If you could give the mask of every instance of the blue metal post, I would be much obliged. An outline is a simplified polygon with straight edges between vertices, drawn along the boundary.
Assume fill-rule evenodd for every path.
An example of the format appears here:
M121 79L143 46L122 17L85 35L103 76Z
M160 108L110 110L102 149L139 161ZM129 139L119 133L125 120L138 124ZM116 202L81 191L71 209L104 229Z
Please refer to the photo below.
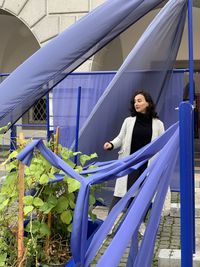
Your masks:
M182 102L179 107L180 125L180 187L181 209L181 267L192 267L193 265L193 204L193 188L192 181L193 177L192 150L192 138L193 140L192 131L193 126L192 123L192 116L193 110L192 105L188 102Z
M77 153L78 149L78 145L79 131L80 118L80 114L81 98L81 87L78 87L78 91L77 104L76 122L76 131L75 146L75 150ZM74 161L76 165L77 163L77 157L76 155Z
M51 136L50 129L50 119L49 104L49 93L47 93L46 96L46 122L47 136L47 141L49 141Z
M194 80L193 76L194 72L193 57L193 19L192 10L193 2L192 0L188 0L188 38L189 58L189 96L190 104L193 105L194 101ZM192 112L192 123L191 121L192 126L192 130L191 143L192 151L191 155L192 163L192 177L193 203L192 210L193 212L192 217L193 221L192 225L193 237L193 252L194 254L196 249L195 238L195 197L194 190L195 186L194 179L194 112Z
M189 57L189 81L190 87L189 96L190 102L193 106L194 97L194 93L193 76L194 71L193 60L193 26L192 9L192 0L188 0L188 39Z
M12 125L10 129L10 152L13 152L16 148L16 134L17 136L16 130L16 126L14 125Z

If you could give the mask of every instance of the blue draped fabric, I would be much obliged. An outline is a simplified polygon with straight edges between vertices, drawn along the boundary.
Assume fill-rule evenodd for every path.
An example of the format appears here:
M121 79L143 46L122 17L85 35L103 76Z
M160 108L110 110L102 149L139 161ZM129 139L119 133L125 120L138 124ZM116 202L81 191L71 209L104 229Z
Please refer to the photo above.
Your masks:
M175 71L171 76L168 83L167 82L164 88L162 97L159 101L159 113L161 118L164 123L166 129L170 126L175 123L179 120L179 114L178 109L179 105L183 99L184 81L184 73L178 72Z
M81 87L80 115L79 127L81 128L91 112L97 102L109 83L112 79L115 73L72 73L60 83L53 89L53 120L54 130L56 127L60 127L59 143L63 146L67 147L71 146L75 138L76 134L76 127L78 95L78 88Z
M167 96L166 89L170 84L170 80L174 64L178 51L184 27L187 7L187 0L171 0L164 6L148 27L126 59L96 105L80 132L79 143L79 150L88 155L94 151L99 155L101 161L118 155L102 151L102 146L105 142L113 139L119 132L123 121L129 114L130 101L133 94L136 90L144 90L150 93L154 100L158 114L161 120L166 119L166 112L170 103L164 98ZM166 126L169 127L169 119Z
M74 214L73 225L71 239L71 246L73 257L75 262L75 266L88 266L99 248L102 242L106 237L119 213L124 209L129 200L139 188L142 181L144 181L139 193L128 210L122 224L114 238L97 265L98 266L117 266L123 253L131 238L135 234L152 199L155 195L152 211L152 215L149 220L147 229L139 251L136 256L134 266L149 266L152 256L154 243L162 207L173 170L176 155L178 152L178 123L171 127L160 137L140 150L129 156L122 159L103 163L99 163L97 168L83 171L82 174L92 174L86 178L76 172L56 155L48 149L45 146L41 140L36 140L31 143L18 154L17 158L25 164L30 164L34 147L37 147L45 158L54 166L62 170L68 175L77 180L81 183ZM111 179L115 179L129 173L154 155L160 151L162 152L159 155L145 171L122 199L112 210L102 226L99 229L93 238L89 247L87 247L87 226L90 185L100 183ZM148 247L149 253L146 257L146 247ZM129 263L135 258L130 256ZM112 253L112 251L117 251L117 253Z
M71 72L117 36L137 21L142 16L164 0L109 0L76 22L30 57L7 77L0 85L0 127L8 124L9 122L13 123L19 119L32 105L49 91L59 82Z
M69 148L75 140L76 126L78 88L81 87L80 122L79 129L83 128L86 121L92 110L110 82L116 73L117 72L93 72L89 73L72 73L53 89L53 115L54 129L60 127L59 143ZM166 129L173 124L178 121L178 110L177 108L183 97L184 77L184 73L174 71L168 83L165 84L163 97L159 101L157 105L158 110ZM101 133L106 136L108 128L101 128ZM102 152L101 145L97 152L100 158ZM121 114L121 110L118 110L117 118ZM157 91L159 95L162 91L161 89ZM151 80L151 72L149 76L148 80ZM99 135L97 134L94 128L93 134ZM113 102L110 106L112 111ZM114 157L110 154L110 158ZM155 77L152 74L152 79ZM145 72L141 72L140 74Z

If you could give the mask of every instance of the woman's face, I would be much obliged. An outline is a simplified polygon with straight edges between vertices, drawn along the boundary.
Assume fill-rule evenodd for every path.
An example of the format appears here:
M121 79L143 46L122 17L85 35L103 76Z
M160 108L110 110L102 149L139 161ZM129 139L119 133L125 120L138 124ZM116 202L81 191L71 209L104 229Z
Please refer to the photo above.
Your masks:
M141 113L146 113L146 109L149 105L149 104L146 100L144 96L141 94L139 94L135 96L134 101L134 105L136 112Z

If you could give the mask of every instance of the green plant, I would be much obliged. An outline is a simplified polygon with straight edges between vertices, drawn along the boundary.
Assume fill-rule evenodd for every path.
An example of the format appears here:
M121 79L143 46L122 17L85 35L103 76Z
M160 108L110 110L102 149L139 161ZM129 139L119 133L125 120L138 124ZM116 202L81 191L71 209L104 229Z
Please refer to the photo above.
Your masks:
M54 183L49 183L49 178L56 179L54 173L62 173L48 163L36 149L30 166L25 168L25 190L26 194L23 199L24 211L24 218L26 223L25 230L24 245L25 249L22 261L25 266L40 266L41 262L47 264L52 263L62 263L67 261L70 256L69 240L72 227L72 221L75 205L77 193L80 186L79 182L65 175L62 181ZM18 202L18 177L19 163L15 158L26 142L22 142L20 148L10 154L7 160L3 163L6 167L8 174L2 184L0 192L0 266L21 266L17 259L17 224ZM62 159L78 172L80 172L87 161L98 156L94 153L89 156L84 155L80 152L74 152L59 145L58 148L58 153ZM95 216L92 212L92 207L96 201L94 195L94 187L91 191L89 212L91 218L95 220ZM81 165L75 165L71 159L78 153Z

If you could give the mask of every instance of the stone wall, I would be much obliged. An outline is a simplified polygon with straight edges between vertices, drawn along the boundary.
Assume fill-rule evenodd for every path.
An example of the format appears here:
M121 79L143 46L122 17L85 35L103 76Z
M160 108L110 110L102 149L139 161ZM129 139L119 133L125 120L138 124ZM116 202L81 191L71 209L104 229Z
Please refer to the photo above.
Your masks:
M41 46L61 32L75 22L80 18L99 5L105 1L103 0L0 0L0 8L10 13L20 19L32 32L38 41Z

